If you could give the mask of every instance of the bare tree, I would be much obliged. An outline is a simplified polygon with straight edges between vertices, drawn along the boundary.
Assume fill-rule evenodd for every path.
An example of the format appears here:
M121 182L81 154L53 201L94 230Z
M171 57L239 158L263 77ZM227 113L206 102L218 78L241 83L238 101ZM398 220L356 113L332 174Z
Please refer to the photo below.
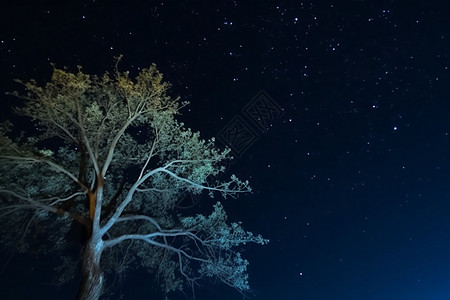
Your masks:
M138 264L155 273L165 293L185 288L204 276L215 277L242 292L249 289L246 271L248 262L239 254L239 246L251 242L264 244L268 241L243 230L239 223L227 223L227 216L220 202L214 203L211 215L188 215L177 209L185 193L199 194L205 191L212 198L216 193L225 197L251 191L247 181L241 181L234 175L223 181L224 161L229 159L229 148L222 151L215 147L214 140L202 140L197 132L193 132L174 118L187 103L167 95L169 84L163 81L162 75L154 65L140 71L135 80L130 79L128 72L120 72L118 68L119 56L114 73L101 76L84 74L79 66L76 73L54 67L51 80L41 87L34 79L28 82L17 81L25 87L25 93L10 93L25 101L15 111L31 120L27 132L18 135L9 121L0 126L0 194L0 217L4 224L1 237L5 244L14 237L19 241L21 251L31 248L27 242L34 223L45 227L54 249L64 245L64 237L73 222L81 223L87 232L82 254L82 282L79 299L98 299L103 291L106 271L121 272ZM19 227L22 234L16 234Z

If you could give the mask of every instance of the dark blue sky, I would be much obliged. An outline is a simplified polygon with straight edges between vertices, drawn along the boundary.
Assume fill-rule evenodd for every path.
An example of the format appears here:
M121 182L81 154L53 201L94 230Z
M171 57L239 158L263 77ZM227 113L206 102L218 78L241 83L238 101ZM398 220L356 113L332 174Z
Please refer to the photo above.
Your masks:
M262 89L283 110L281 115L272 118L267 131L249 125L257 136L230 166L231 171L251 180L254 194L224 202L231 220L241 220L248 230L259 233L272 241L265 247L249 246L243 253L250 261L250 278L256 300L283 299L289 300L356 299L418 299L437 300L450 299L450 6L447 1L238 1L147 1L140 3L95 0L71 4L15 1L11 4L2 3L0 11L0 92L16 90L13 78L48 80L51 70L49 62L74 69L81 64L88 73L102 73L113 68L113 56L125 54L121 67L134 74L154 61L173 86L171 93L191 102L182 117L188 127L201 131L205 138L218 136L236 116L248 121L244 111ZM63 287L57 291L40 280L42 261L20 264L17 257L16 263L8 265L0 275L2 282L12 281L1 289L9 295L23 289L23 280L33 283L28 293L46 293L50 299L73 299L77 287ZM123 288L126 299L143 299L148 293L145 276L131 273ZM205 284L197 290L197 299L241 299L240 295L229 289ZM8 106L15 100L2 95L2 119L9 116ZM20 272L32 272L26 276Z

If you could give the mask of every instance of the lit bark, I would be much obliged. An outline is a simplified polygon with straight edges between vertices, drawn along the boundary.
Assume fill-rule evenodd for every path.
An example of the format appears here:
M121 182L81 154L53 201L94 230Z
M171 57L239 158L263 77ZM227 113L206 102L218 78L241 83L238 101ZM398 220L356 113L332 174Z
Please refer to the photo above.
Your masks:
M83 255L82 260L82 281L80 291L78 298L80 300L97 300L101 296L103 287L104 280L104 276L101 270L100 266L100 262L101 254L103 250L103 241L99 237L92 236L86 244Z

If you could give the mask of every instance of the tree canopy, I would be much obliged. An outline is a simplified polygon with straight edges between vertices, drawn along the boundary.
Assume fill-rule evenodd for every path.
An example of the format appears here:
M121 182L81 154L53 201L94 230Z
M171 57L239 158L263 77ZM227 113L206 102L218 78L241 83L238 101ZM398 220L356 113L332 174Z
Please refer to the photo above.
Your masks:
M183 289L204 277L215 277L242 292L249 289L246 270L248 262L240 256L239 247L249 242L265 244L267 240L244 230L239 223L229 223L222 202L211 203L210 214L203 215L195 205L186 210L186 194L198 195L204 193L212 198L217 194L235 197L250 190L249 184L233 175L228 179L224 179L226 160L231 159L229 149L221 150L215 146L214 137L206 141L175 118L188 103L168 95L169 85L154 65L141 70L133 80L128 73L119 71L119 56L113 74L105 73L101 76L85 74L80 66L75 72L53 66L52 78L43 86L35 80L25 81L16 80L25 88L23 92L9 93L21 99L14 109L25 123L3 122L0 127L0 218L5 226L1 226L1 242L5 245L23 251L39 248L44 251L51 244L52 251L61 251L66 245L66 237L74 222L81 224L86 232L81 259L83 278L79 299L97 299L103 291L103 273L121 273L141 265L156 276L165 294ZM45 229L40 238L46 238L50 243L32 244L36 234L36 225ZM66 261L60 264L65 273L75 268L66 268ZM67 273L61 280L72 278Z

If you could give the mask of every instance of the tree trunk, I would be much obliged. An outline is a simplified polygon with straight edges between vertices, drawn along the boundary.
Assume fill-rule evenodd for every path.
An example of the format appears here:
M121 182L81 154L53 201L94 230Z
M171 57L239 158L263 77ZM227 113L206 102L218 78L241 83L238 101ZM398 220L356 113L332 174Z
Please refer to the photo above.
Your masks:
M83 255L82 260L82 279L80 291L78 297L79 300L97 300L101 296L103 287L104 279L103 273L100 267L100 259L103 248L103 242L100 237L100 239L96 239L91 236L86 244Z

